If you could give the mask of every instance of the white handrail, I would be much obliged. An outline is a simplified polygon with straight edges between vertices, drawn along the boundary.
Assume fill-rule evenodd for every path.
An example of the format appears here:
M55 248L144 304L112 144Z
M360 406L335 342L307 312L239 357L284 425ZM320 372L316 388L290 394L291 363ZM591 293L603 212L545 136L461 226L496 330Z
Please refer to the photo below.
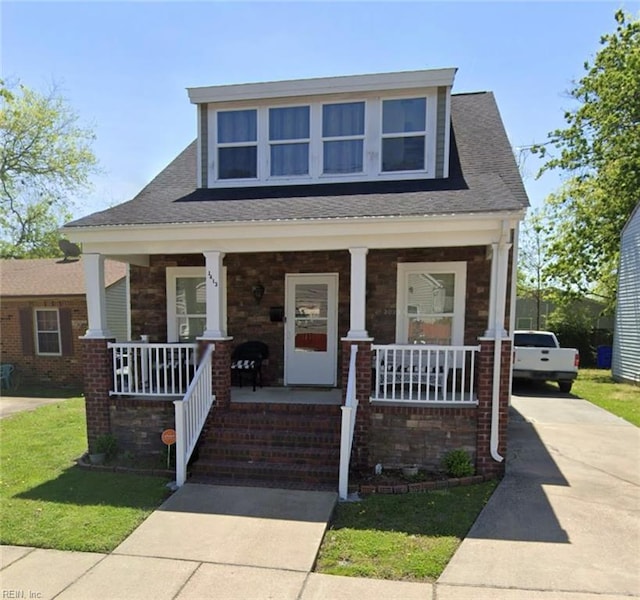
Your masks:
M452 346L409 344L393 344L389 345L372 345L373 354L374 384L371 396L371 401L382 401L421 404L427 403L472 405L477 403L475 388L475 370L476 354L479 350L479 346Z
M176 436L176 483L179 488L186 482L186 472L188 461L191 456L208 415L214 400L212 390L211 359L215 345L209 344L183 399L174 401Z
M342 412L341 433L340 459L339 482L339 495L340 499L346 499L348 495L348 484L349 466L357 413L358 401L356 394L356 357L358 349L357 345L351 345L351 350L346 394L345 405L341 407Z
M194 376L196 365L197 345L190 343L162 343L127 342L123 343L109 343L108 347L112 350L113 374L113 388L110 392L111 395L124 395L174 397L183 395Z

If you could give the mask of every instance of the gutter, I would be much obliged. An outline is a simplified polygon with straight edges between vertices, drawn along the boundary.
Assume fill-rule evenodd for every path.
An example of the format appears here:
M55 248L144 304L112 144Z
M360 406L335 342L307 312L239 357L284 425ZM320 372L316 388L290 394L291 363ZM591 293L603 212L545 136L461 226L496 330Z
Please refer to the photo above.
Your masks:
M503 219L501 235L499 243L493 245L494 255L496 262L496 283L494 309L494 356L490 442L490 455L496 462L501 463L505 458L498 453L499 439L499 418L500 384L502 340L506 335L504 324L506 300L506 293L508 253L511 246L509 242L509 222Z

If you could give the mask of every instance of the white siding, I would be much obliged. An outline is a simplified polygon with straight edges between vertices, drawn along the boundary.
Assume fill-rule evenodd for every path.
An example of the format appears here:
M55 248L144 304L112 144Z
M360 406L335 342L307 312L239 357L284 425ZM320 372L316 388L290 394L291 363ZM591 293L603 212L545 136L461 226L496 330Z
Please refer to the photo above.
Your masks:
M621 252L618 282L617 305L612 360L612 374L615 379L640 383L640 205L638 205L623 231L621 241Z
M128 341L127 310L128 299L127 294L126 277L113 284L106 289L106 300L107 326L118 342L123 342Z

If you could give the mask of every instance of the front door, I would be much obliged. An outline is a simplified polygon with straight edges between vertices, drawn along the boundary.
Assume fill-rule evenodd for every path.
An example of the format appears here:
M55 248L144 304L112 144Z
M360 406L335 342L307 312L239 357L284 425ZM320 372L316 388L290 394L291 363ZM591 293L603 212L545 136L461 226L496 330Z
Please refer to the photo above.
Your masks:
M335 386L337 369L337 300L338 274L291 274L286 276L285 322L285 385L314 385Z

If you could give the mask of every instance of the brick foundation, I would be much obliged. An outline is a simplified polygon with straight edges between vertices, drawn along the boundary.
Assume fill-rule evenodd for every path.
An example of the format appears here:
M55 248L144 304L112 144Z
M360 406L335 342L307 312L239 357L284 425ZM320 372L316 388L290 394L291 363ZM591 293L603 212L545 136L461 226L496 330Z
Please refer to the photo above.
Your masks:
M82 338L84 374L84 386L88 447L90 451L94 451L96 440L101 436L111 433L110 414L110 393L113 371L111 356L107 346L108 342L116 340Z
M490 448L492 403L493 391L494 340L480 339L481 348L477 362L477 393L478 397L477 420L477 445L476 468L478 474L501 476L504 472L505 462L497 462L491 457ZM499 403L498 452L501 456L506 457L506 441L510 390L509 386L511 365L511 343L507 340L502 340Z
M173 402L169 400L161 400L118 398L112 398L110 403L109 410L111 432L117 440L119 452L130 452L136 456L147 456L160 455L166 447L161 440L161 433L166 429L175 427L175 414Z

